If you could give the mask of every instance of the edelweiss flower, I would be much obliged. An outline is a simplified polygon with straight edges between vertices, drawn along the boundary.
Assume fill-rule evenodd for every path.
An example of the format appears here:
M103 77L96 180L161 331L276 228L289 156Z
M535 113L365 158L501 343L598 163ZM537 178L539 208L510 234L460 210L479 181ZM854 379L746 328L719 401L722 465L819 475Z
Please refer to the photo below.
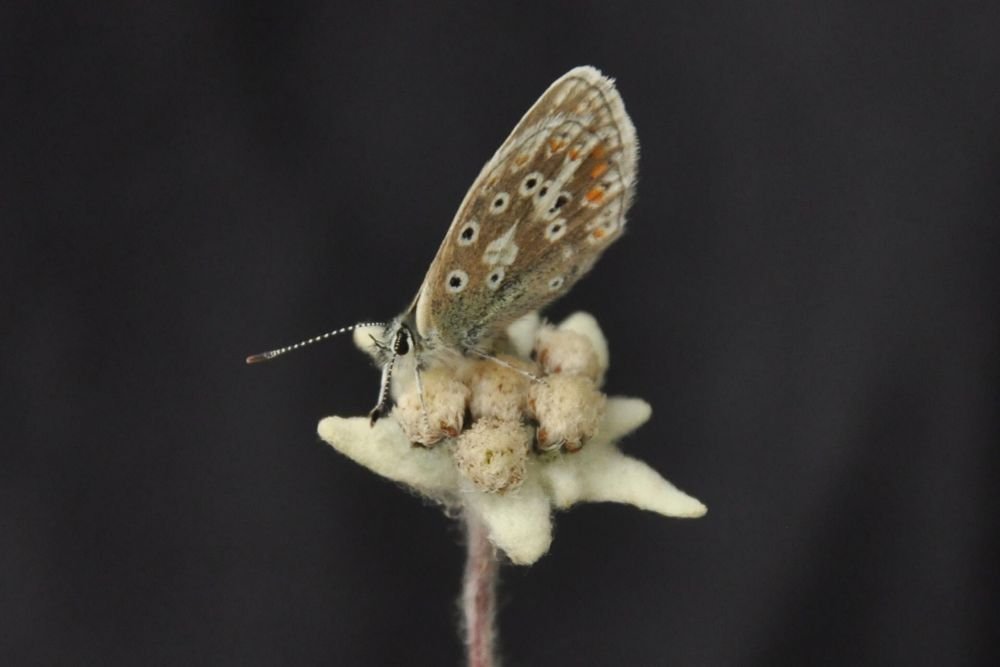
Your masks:
M651 407L642 399L614 397L605 400L601 394L599 402L577 409L585 438L573 438L574 420L540 418L537 437L518 421L495 422L496 417L483 417L456 438L446 438L432 447L413 445L397 418L384 418L371 427L368 417L328 417L319 422L318 434L337 450L380 475L400 483L449 508L474 513L487 528L490 541L516 564L530 565L547 552L552 540L552 509L566 509L579 502L620 502L671 517L694 518L703 516L707 510L701 502L676 488L648 465L621 452L616 443L650 419ZM556 328L541 326L537 314L523 319L510 328L509 335L517 355L526 359L532 349L547 345L538 356L543 371L557 374L563 366L587 370L599 383L607 367L607 344L594 318L578 312ZM517 473L503 484L490 484L471 472L459 449L475 448L476 424L486 424L485 429L516 441L521 430L536 444L525 457L511 456ZM491 472L496 466L495 457L505 457L504 447L492 447L484 460ZM585 421L599 415L604 411L590 437ZM589 356L580 354L579 340L590 341ZM354 339L365 350L369 338L363 332ZM526 402L543 401L532 391ZM510 395L498 396L498 403L510 403ZM483 395L469 399L483 403ZM534 406L537 415L545 406ZM550 387L565 386L552 381ZM560 332L571 332L560 338Z

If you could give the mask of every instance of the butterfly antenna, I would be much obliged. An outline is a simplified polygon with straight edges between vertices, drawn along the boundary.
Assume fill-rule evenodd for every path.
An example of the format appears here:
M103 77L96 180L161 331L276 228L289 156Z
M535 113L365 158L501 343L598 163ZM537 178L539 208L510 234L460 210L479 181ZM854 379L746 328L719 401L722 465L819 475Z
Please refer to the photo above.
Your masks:
M267 361L287 353L312 344L346 332L352 331L358 328L374 327L379 326L384 328L387 324L380 322L364 322L352 325L328 332L318 336L301 341L292 345L258 354L251 355L246 358L246 364L253 364Z

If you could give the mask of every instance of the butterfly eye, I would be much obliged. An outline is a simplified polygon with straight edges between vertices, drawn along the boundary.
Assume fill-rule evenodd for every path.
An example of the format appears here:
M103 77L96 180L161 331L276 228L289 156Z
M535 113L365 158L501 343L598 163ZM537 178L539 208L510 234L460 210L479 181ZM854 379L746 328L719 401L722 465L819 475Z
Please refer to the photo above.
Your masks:
M564 283L564 278L561 276L556 276L549 281L548 286L550 291L556 291L562 287Z
M487 279L487 285L491 290L495 290L499 288L505 275L504 269L499 267L493 270L489 275Z
M510 198L507 193L502 192L496 195L490 206L490 212L493 214L499 214L505 212L508 206Z
M519 187L519 193L523 196L530 196L539 186L542 182L543 178L542 174L538 172L533 172L525 177Z
M457 241L458 245L463 246L468 246L474 244L478 238L479 230L479 223L473 219L464 224L458 234Z
M447 276L445 282L445 286L447 291L454 294L463 291L469 282L468 274L464 271L456 269L450 272Z
M567 233L565 220L559 219L547 225L544 235L549 242L554 242L562 238Z

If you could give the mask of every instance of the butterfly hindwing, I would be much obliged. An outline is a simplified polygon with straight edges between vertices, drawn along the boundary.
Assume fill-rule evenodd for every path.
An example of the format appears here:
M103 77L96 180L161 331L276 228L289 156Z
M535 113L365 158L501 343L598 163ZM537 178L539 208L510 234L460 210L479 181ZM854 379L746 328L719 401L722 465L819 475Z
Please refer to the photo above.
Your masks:
M560 297L593 266L605 249L622 234L635 187L638 151L635 131L613 82L592 67L579 67L558 78L526 114L471 186L430 268L416 302L416 329L429 343L459 350L481 349L511 321Z

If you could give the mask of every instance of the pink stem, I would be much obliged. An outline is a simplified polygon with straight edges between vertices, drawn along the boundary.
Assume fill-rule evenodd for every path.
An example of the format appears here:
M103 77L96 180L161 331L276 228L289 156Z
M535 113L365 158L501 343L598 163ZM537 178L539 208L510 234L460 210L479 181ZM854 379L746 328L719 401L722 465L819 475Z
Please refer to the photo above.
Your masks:
M463 583L462 604L465 626L468 667L494 667L496 661L494 656L495 628L495 606L498 563L493 546L488 539L488 533L484 524L472 511L467 510L464 514L467 544L467 559Z

